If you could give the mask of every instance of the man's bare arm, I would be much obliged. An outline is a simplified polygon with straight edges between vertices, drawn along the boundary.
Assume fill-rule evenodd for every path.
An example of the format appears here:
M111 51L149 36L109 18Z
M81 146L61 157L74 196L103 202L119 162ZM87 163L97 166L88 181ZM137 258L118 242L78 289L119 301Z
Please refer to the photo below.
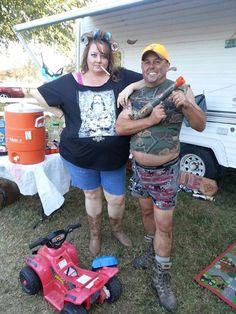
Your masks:
M165 108L161 105L157 105L153 110L150 116L147 117L142 119L136 120L132 120L130 117L132 112L130 107L126 108L123 109L123 110L118 117L116 124L116 131L118 135L130 135L135 134L151 126L160 123L163 119L167 118L164 109Z
M179 107L182 108L183 113L192 128L200 132L204 130L205 129L206 121L206 116L205 114L197 104L196 104L193 92L192 92L191 88L188 88L186 94L185 94L181 91L176 91L172 92L172 99L174 103L177 108Z

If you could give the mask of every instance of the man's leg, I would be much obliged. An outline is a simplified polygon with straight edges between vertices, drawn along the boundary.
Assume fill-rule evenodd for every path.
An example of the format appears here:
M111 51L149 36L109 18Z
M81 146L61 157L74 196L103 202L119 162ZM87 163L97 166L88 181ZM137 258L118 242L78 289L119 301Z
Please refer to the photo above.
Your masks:
M168 257L170 257L172 246L172 231L173 217L174 209L164 210L159 209L159 208L154 205L154 217L156 229L154 240L154 249L157 255Z
M139 203L141 210L141 215L145 233L148 235L152 235L153 236L155 235L156 227L154 219L154 214L153 203L152 198L148 197L150 198L139 198Z
M145 233L144 237L147 247L145 251L142 255L135 258L133 262L133 267L137 269L144 269L148 267L153 260L154 256L153 244L153 240L155 232L155 226L153 210L153 202L147 192L142 185L139 178L138 173L137 167L134 159L132 163L132 167L133 173L130 179L129 190L134 197L138 198L141 211L141 217Z
M170 269L171 265L170 260L170 256L172 245L172 235L173 213L176 206L180 167L178 158L165 164L160 167L145 167L136 164L137 170L141 185L152 198L154 204L154 217L156 228L154 240L154 248L155 252L154 267L153 284L157 292L161 305L170 311L175 311L177 307L177 302L170 285Z
M139 203L141 210L141 216L144 228L145 234L145 240L147 244L147 246L146 250L143 255L136 257L133 262L133 267L137 269L144 269L148 267L153 261L154 256L153 241L155 233L156 228L154 218L153 202L151 198L139 198Z
M88 220L90 232L90 240L89 249L93 256L94 256L98 255L101 249L101 233L102 211L102 204L103 196L101 187L100 187L93 190L85 190L83 191L85 196L85 206L88 217Z
M172 291L170 283L170 267L171 269L170 257L172 246L172 230L174 207L173 209L165 210L160 209L154 205L154 216L156 227L156 231L154 239L155 260L154 262L155 270L154 268L153 284L157 292L159 299L161 305L170 312L174 312L177 308L177 301L173 291Z

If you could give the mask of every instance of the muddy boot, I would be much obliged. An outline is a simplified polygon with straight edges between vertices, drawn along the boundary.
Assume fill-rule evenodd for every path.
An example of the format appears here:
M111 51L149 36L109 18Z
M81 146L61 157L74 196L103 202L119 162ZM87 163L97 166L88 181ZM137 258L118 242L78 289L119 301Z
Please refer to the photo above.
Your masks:
M154 236L150 235L146 235L148 236L145 236L145 240L147 243L147 248L144 254L140 256L139 256L133 260L133 267L136 269L145 269L149 267L147 266L150 266L154 260L155 254L153 246L153 240Z
M110 224L112 232L116 239L118 239L120 243L126 247L131 247L132 245L131 241L128 237L124 232L122 229L122 218L111 218L110 216L109 221L110 219Z
M99 254L99 253L101 249L101 228L102 214L99 214L98 216L92 217L88 215L88 219L90 231L90 238L89 249L91 253L94 257Z
M162 306L168 311L173 313L176 311L177 307L177 301L173 291L172 290L170 284L170 273L171 263L163 263L161 264L154 260L154 266L155 264L153 279L153 285L158 295L160 304Z

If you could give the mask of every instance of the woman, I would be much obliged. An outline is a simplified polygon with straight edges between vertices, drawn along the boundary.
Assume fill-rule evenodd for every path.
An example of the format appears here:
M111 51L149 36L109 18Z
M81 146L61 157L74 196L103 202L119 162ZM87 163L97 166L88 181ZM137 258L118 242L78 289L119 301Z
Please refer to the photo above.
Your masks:
M85 197L85 204L90 230L90 241L89 248L93 256L97 255L101 248L101 229L103 193L106 199L110 224L113 235L126 247L131 247L131 242L122 229L122 222L125 206L125 186L126 164L129 154L129 136L117 136L115 129L116 118L122 109L116 106L118 95L128 84L142 79L142 75L138 73L118 67L114 63L113 51L117 49L117 44L113 41L110 33L97 30L93 32L82 35L82 41L85 45L80 72L67 74L38 88L40 94L49 106L55 106L61 109L65 118L65 127L61 135L60 146L60 151L64 164L71 176L72 185L83 190Z

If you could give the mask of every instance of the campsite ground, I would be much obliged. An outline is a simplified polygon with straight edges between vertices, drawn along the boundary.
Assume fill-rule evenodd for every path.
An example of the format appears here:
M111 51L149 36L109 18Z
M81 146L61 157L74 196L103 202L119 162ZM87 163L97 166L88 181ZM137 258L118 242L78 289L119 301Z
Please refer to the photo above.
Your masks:
M177 313L182 314L216 314L232 314L236 312L206 289L202 288L193 281L193 277L213 261L215 257L225 250L230 244L236 241L235 215L236 201L236 173L232 172L219 181L219 189L214 202L205 201L193 198L189 193L179 192L177 209L174 219L174 234L172 278L173 286L178 296L179 308ZM49 232L66 226L71 223L81 222L83 226L69 235L69 240L75 244L80 251L80 259L82 267L90 267L91 259L88 250L88 227L83 204L83 194L74 189L67 193L64 206L33 230L33 226L40 218L40 204L37 196L21 196L19 200L13 204L0 210L0 313L19 314L52 314L57 312L43 299L41 294L34 296L29 296L22 292L18 279L19 270L24 266L25 257L29 254L28 244L40 236L44 236ZM102 255L113 254L118 256L120 269L119 277L123 285L123 294L119 301L113 304L94 305L90 313L97 314L139 314L166 313L158 304L154 293L150 286L151 270L141 271L136 271L132 268L131 261L144 249L143 232L137 201L128 194L126 208L126 219L124 225L134 244L131 250L123 249L110 235L106 211L104 209L104 216L102 234L103 238Z

